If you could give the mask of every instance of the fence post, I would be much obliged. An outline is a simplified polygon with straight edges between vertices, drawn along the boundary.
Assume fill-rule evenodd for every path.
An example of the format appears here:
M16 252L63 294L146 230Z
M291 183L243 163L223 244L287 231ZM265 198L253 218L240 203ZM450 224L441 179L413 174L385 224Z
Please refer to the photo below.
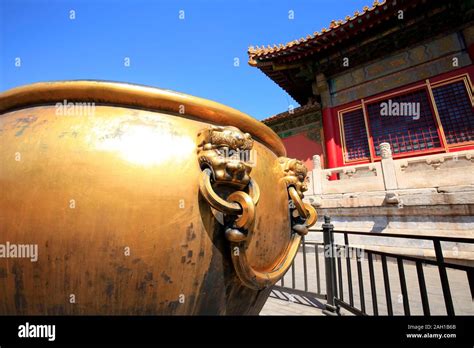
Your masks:
M474 301L474 269L472 269L472 268L467 271L466 271L468 279L469 287L470 285L471 296Z
M335 264L333 240L333 230L334 226L330 222L330 217L325 215L324 218L324 222L322 226L323 231L324 253L325 264L326 286L326 292L327 300L325 308L323 311L324 314L333 316L338 314L338 309L335 303L336 287Z
M448 278L445 264L444 263L444 258L440 240L434 237L433 241L437 263L442 287L443 293L447 314L449 316L454 316L455 314Z

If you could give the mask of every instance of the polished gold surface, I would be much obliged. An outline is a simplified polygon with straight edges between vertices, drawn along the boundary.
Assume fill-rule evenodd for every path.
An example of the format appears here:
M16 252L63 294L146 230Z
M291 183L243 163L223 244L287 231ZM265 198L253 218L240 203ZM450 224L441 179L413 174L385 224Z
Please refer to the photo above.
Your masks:
M142 109L133 108L135 100L127 106L99 105L115 98L133 98L135 87L121 84L115 89L107 82L103 88L109 93L114 90L124 95L113 97L99 90L100 82L58 83L48 94L46 83L38 87L26 87L0 95L0 217L1 242L38 245L38 259L35 263L25 258L0 258L0 314L258 314L271 289L265 287L277 280L290 264L302 237L291 228L305 223L290 216L287 180L277 157L282 154L257 135L273 136L264 125L247 124L244 130L232 115L222 113L207 119L150 108L154 101L143 102ZM200 132L211 127L221 135L208 140L215 143L220 139L236 139L238 132L249 134L235 143L241 148L251 140L258 159L249 170L244 164L244 182L235 181L242 174L237 163L231 163L230 172L220 174L224 181L217 185L210 169L202 167L199 154L205 136ZM93 115L58 115L56 103L77 93L97 102ZM229 238L236 230L245 236L242 240ZM257 275L261 281L256 283L248 279L250 274ZM275 148L284 147L277 138ZM136 101L144 97L139 92Z

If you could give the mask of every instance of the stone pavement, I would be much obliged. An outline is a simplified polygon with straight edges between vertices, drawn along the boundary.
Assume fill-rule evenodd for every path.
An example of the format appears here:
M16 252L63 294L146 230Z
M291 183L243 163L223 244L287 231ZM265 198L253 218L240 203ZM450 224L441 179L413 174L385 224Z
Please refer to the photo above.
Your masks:
M306 315L310 315L317 316L324 315L322 312L322 308L317 308L310 306L284 300L273 297L269 297L265 305L259 315L281 315L288 316L295 315L299 316Z
M324 304L323 300L312 299L313 307L299 295L292 295L292 302L279 299L275 297L288 298L288 293L283 294L279 291L272 291L274 297L270 297L262 310L260 315L322 315L321 308ZM456 315L474 315L474 306L470 291L466 273L458 270L447 269L448 277ZM437 267L428 265L423 266L431 315L446 315L443 293ZM407 289L411 315L423 315L420 293L415 263L404 261L404 267L407 285ZM390 283L393 311L395 315L404 315L402 294L400 288L400 283L397 262L389 257L387 263ZM378 310L380 315L387 315L387 311L381 262L378 258L374 258L374 269ZM316 260L314 247L307 245L307 259L308 291L317 292ZM371 290L367 257L362 262L363 283L366 311L369 315L373 313ZM295 260L295 289L304 290L303 255L300 250ZM354 301L355 306L360 309L360 299L357 270L357 261L351 258L352 281ZM321 246L318 255L320 270L319 284L321 293L325 293L325 274L323 253ZM342 262L343 291L344 301L349 302L348 282L345 258ZM292 287L292 273L291 268L284 277L284 287ZM351 315L348 311L341 310L342 314ZM305 305L297 302L307 303ZM281 282L276 284L281 286Z

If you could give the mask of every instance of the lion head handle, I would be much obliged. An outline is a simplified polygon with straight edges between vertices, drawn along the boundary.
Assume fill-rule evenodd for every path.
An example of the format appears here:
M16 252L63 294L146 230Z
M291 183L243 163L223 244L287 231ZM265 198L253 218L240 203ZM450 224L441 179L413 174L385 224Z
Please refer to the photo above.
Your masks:
M235 127L229 126L224 127L220 126L212 126L203 130L198 133L198 157L201 168L209 167L212 171L215 184L224 184L233 186L241 189L247 186L250 180L250 173L252 168L249 162L241 158L248 158L246 155L253 147L253 140L249 133L244 133Z
M303 162L299 160L295 159L291 159L286 157L280 157L279 162L284 176L283 178L287 186L294 186L300 197L303 197L303 193L308 189L306 183L307 169Z

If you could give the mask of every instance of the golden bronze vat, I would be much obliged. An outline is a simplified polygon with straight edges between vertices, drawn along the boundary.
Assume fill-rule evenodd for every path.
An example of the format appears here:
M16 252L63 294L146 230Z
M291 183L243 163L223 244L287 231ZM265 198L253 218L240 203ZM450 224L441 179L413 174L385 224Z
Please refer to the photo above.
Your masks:
M275 282L286 272L309 225L314 224L317 215L313 207L302 201L306 170L300 161L286 159L284 145L273 131L249 116L218 103L166 90L128 84L92 81L66 81L34 84L16 88L0 94L0 299L0 315L54 315L105 314L141 315L150 314L258 314Z

